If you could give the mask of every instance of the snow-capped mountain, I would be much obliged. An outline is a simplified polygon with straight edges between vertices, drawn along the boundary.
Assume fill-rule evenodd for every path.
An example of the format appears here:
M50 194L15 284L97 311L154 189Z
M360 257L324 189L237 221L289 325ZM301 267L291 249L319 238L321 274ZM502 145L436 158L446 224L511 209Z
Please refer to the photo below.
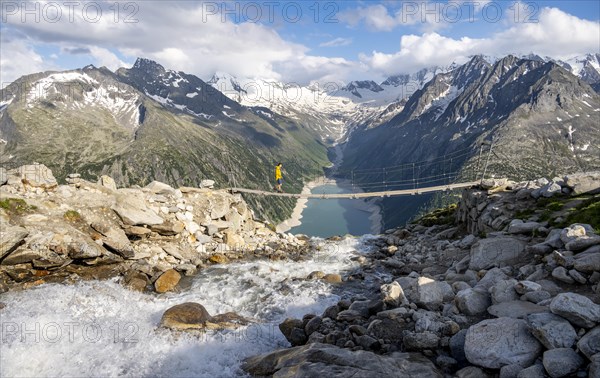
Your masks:
M564 62L556 62L565 68L571 71L575 75L594 87L598 92L600 89L600 53L596 53L594 54L588 54L584 56L575 57Z
M503 177L522 179L529 177L554 176L567 172L594 170L600 166L600 94L581 78L552 61L524 59L509 55L491 64L481 56L475 56L467 63L451 71L438 74L410 97L400 112L388 121L374 128L366 126L357 128L344 146L344 160L340 171L359 170L375 170L379 167L397 165L418 161L430 161L446 155L457 156L452 163L464 168L476 165L476 154L483 140L494 140L494 152L487 171ZM384 221L390 225L400 223L402 204L392 199L384 199ZM421 177L434 176L449 168L431 165L415 173ZM386 179L400 181L410 179L411 170Z
M132 68L119 70L115 73L105 68L88 67L62 72L44 72L21 77L0 92L0 165L12 168L39 160L50 167L58 179L63 180L69 173L78 173L87 179L96 180L99 175L108 174L120 185L144 184L156 180L178 185L199 185L203 179L214 179L222 188L231 184L230 179L245 187L269 187L272 180L272 166L278 161L284 162L288 174L286 183L291 190L301 190L303 177L313 177L322 174L322 167L327 165L327 147L307 124L281 115L266 108L246 107L230 99L194 75L173 71L147 59L139 59ZM275 215L272 220L281 220L294 206L293 200L267 200L249 199L258 211L260 207Z
M316 83L306 86L301 86L295 83L286 84L273 79L249 78L238 78L226 73L219 72L206 82L231 99L245 106L259 109L263 108L309 125L321 136L324 141L333 142L338 141L352 125L366 121L378 113L381 109L368 106L363 106L349 98L337 95L337 88L334 84L322 85Z

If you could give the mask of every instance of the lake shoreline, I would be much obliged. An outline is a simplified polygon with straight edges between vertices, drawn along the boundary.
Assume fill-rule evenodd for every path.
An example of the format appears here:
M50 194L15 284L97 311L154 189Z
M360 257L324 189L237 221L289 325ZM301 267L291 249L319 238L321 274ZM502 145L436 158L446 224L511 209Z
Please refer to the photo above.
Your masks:
M378 199L371 199L369 200L356 200L354 205L356 209L370 213L368 217L371 224L370 233L374 235L381 233L382 229L382 219L381 209L378 203ZM300 197L297 201L291 216L276 226L276 231L284 233L298 226L302 225L302 221L304 209L307 207L308 199ZM319 186L333 183L325 177L320 177L306 184L301 193L304 194L310 194L312 189ZM341 188L359 193L365 192L362 189L354 187L345 180L334 180L334 184Z

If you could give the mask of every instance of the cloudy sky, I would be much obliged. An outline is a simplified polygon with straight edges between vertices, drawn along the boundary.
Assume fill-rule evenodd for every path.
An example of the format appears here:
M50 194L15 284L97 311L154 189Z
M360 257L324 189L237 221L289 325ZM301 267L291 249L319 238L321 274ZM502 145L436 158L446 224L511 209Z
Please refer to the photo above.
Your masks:
M421 68L464 61L472 54L498 55L534 53L560 59L600 51L600 2L594 0L542 1L492 1L488 0L458 1L242 1L237 2L185 1L18 1L2 0L0 12L0 74L3 87L22 75L47 70L61 70L79 68L89 64L115 69L132 65L138 56L153 59L169 68L195 74L206 80L218 71L241 77L265 77L300 83L371 79L380 81L391 75L414 72Z

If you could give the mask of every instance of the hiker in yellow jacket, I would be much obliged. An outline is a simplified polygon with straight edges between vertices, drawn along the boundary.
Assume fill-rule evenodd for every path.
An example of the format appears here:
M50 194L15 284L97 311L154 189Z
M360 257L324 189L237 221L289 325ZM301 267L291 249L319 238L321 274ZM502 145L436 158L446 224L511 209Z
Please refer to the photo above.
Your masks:
M281 170L282 164L281 162L277 164L275 168L275 177L276 183L275 190L281 193L282 192L282 183L283 183Z

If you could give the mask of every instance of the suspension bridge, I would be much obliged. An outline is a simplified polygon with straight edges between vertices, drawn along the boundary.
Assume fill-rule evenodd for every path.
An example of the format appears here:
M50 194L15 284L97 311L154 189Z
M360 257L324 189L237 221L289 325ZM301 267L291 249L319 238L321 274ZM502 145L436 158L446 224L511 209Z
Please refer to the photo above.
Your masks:
M252 189L238 187L233 170L229 172L230 186L229 190L233 193L242 193L263 196L312 199L361 199L375 197L386 197L416 195L472 187L479 185L486 175L491 155L494 154L493 143L483 143L478 151L472 147L458 150L438 157L427 160L377 168L359 169L343 171L334 170L329 174L330 178L317 181L317 185L335 184L349 189L350 193L316 193L315 191L298 193L282 193L271 190Z

